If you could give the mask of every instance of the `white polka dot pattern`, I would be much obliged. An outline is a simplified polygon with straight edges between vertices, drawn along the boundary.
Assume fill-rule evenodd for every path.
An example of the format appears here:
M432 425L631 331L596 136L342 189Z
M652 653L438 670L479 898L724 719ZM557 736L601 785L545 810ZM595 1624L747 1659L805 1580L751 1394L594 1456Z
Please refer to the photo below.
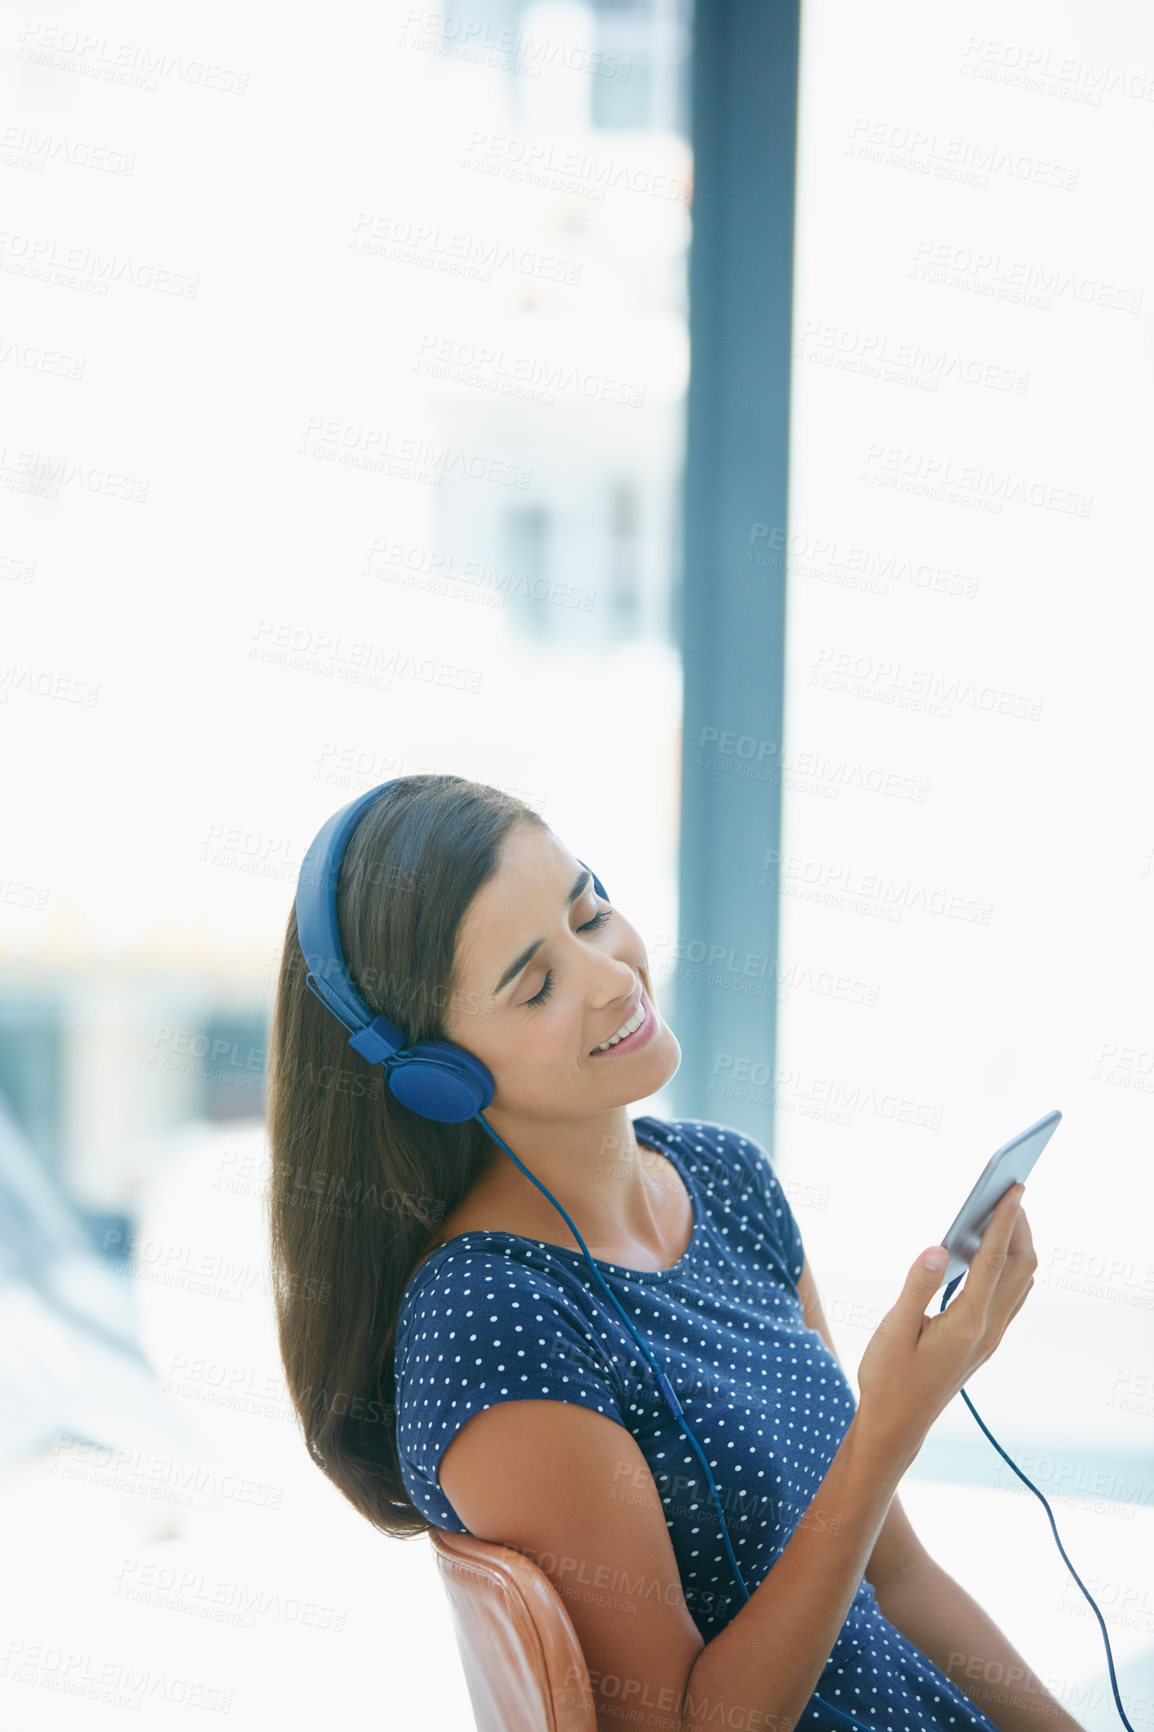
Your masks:
M693 1199L694 1225L687 1251L670 1270L638 1271L594 1260L672 1384L717 1485L733 1547L750 1593L764 1579L814 1498L850 1422L856 1403L845 1374L817 1332L807 1329L796 1288L805 1252L793 1212L764 1149L753 1140L711 1122L643 1116L633 1121L638 1139L669 1156ZM499 1401L550 1399L593 1408L627 1428L639 1445L661 1496L688 1607L706 1642L719 1632L744 1604L726 1555L708 1482L648 1363L578 1251L505 1232L474 1231L452 1237L420 1265L404 1293L398 1324L396 1355L398 1438L405 1488L429 1521L452 1532L467 1532L437 1482L439 1460L467 1418ZM886 1620L863 1576L816 1693L870 1724L900 1732L952 1726L997 1731L976 1706ZM820 1732L824 1710L812 1702L798 1724Z

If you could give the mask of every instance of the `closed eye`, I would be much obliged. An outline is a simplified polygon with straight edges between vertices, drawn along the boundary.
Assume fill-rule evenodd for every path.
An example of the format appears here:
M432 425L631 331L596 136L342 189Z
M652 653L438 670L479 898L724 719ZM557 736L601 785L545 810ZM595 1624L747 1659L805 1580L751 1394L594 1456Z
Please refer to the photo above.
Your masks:
M552 992L552 971L547 971L541 991L523 1003L527 1006L536 1006L542 1004ZM608 907L599 911L593 919L578 928L579 932L595 930L606 922L614 911Z

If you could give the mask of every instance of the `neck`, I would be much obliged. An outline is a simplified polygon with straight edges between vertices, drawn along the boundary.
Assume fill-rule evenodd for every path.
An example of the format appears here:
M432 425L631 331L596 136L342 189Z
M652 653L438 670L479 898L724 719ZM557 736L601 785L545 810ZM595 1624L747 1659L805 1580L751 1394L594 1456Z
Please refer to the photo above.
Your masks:
M562 1204L588 1246L619 1244L623 1238L650 1245L660 1238L661 1186L668 1181L653 1173L653 1155L639 1144L627 1109L623 1106L578 1119L542 1120L486 1109L484 1117L528 1170ZM529 1235L551 1240L569 1236L563 1215L484 1130L492 1152L482 1181L489 1207L504 1208L529 1225Z

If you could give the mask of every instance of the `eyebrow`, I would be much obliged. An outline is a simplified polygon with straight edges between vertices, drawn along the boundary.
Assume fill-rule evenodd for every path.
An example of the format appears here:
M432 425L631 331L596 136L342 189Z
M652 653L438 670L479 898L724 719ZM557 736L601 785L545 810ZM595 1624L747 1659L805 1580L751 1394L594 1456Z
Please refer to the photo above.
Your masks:
M528 946L521 954L506 970L494 990L494 996L499 995L527 965L541 945L546 941L542 937ZM571 906L577 899L592 879L592 872L585 867L576 879L568 894L566 906Z

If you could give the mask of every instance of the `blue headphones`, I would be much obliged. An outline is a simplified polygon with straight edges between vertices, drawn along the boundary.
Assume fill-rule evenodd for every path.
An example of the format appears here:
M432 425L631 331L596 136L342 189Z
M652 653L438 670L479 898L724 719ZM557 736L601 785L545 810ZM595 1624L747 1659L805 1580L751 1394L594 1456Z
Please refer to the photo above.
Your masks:
M712 1494L729 1562L744 1601L750 1598L734 1552L721 1502L708 1462L689 1427L675 1392L625 1310L602 1277L568 1212L523 1164L483 1116L496 1091L492 1074L480 1060L456 1044L429 1040L407 1045L402 1031L385 1016L371 1013L348 975L339 938L336 903L339 868L351 834L368 808L388 789L404 778L395 778L366 792L334 814L320 829L303 858L295 898L298 939L307 966L306 985L349 1032L349 1045L370 1063L383 1065L387 1087L399 1102L421 1117L441 1123L461 1123L474 1117L561 1214L575 1236L591 1271L653 1369L665 1400L701 1464ZM1121 1706L1106 1627L1096 1606L1063 1550L1048 1502L992 1438L962 1388L960 1392L988 1440L1045 1505L1059 1550L1098 1618L1106 1644L1113 1694L1125 1727L1134 1732ZM836 1732L846 1727L877 1731L814 1693L810 1699L825 1709ZM962 1278L960 1274L943 1290L942 1311ZM594 872L593 887L604 901L609 896Z
M402 1031L384 1015L374 1016L355 989L344 962L337 923L336 896L339 867L349 839L361 816L398 778L375 787L337 812L320 830L302 860L295 904L299 940L308 969L306 985L350 1032L349 1044L371 1064L383 1063L388 1088L402 1104L420 1116L443 1123L459 1123L477 1116L491 1101L496 1087L487 1066L466 1050L449 1042L423 1041L407 1047ZM609 900L595 873L593 887L602 899Z

